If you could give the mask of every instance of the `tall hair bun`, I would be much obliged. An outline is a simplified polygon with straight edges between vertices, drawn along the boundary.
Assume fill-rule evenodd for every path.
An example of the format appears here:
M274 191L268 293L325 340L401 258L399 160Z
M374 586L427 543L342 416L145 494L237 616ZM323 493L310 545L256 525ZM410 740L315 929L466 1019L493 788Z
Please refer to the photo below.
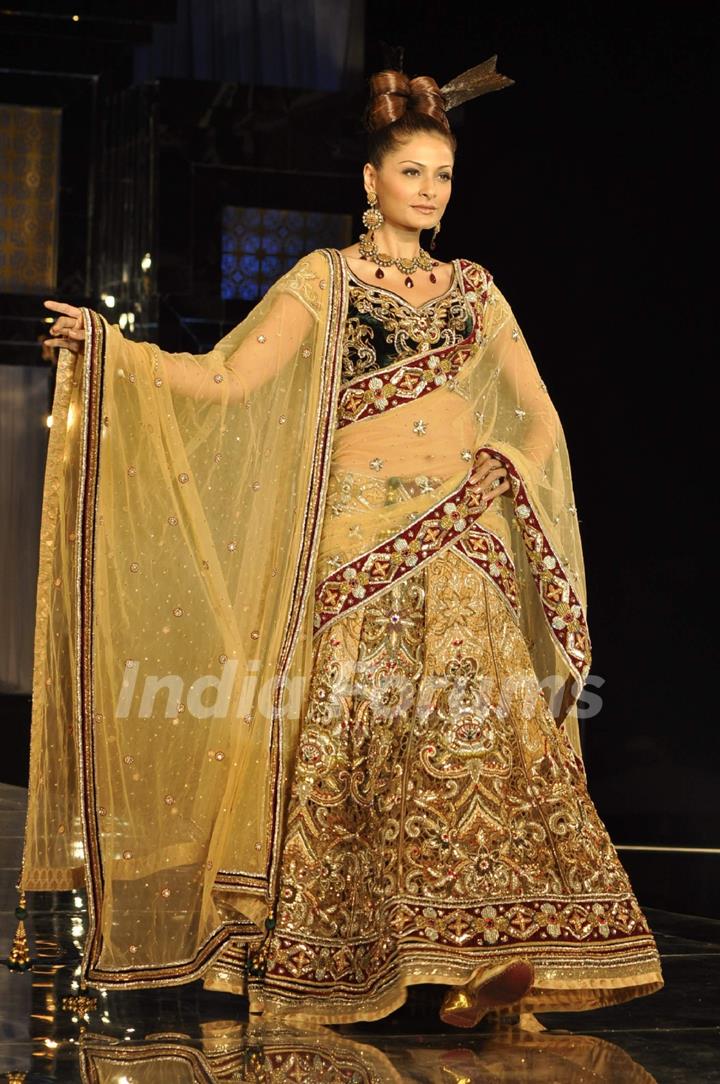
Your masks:
M429 76L416 76L411 79L405 72L388 69L373 74L369 80L370 95L365 115L365 124L368 131L373 132L398 120L408 112L427 114L449 131L450 128L445 109L445 100L435 80Z

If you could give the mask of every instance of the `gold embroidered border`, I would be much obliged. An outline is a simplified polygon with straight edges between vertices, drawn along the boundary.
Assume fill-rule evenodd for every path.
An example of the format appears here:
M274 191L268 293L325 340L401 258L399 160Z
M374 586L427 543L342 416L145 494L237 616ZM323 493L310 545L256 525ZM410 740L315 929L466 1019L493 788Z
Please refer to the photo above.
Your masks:
M75 724L81 823L85 858L85 880L88 914L88 928L82 961L81 984L88 978L99 955L101 934L97 919L102 897L102 874L99 833L96 817L93 720L94 712L92 679L94 554L100 442L102 429L103 358L105 335L102 319L92 310L82 308L86 336L84 354L82 396L82 425L80 436L78 495L75 532L77 540L75 573L76 627L76 667L74 677Z
M487 502L480 497L477 486L471 483L469 474L458 488L429 509L423 516L373 549L336 569L317 586L315 596L314 636L381 590L400 579L411 570L417 570L428 560L457 539L477 517L487 509Z
M475 349L475 344L483 341L484 316L493 275L476 265L459 260L464 297L471 302L474 318L472 331L464 340L436 351L432 351L401 360L380 370L354 378L343 385L338 410L337 429L418 399L444 385L453 386L455 379L465 362Z
M231 871L222 869L217 871L214 882L214 886L226 890L240 890L257 894L265 894L268 886L267 873L252 873L244 871Z
M582 684L589 674L591 659L591 646L586 615L560 559L543 530L536 512L533 507L521 476L508 456L494 448L486 447L486 451L504 464L511 484L515 518L520 528L531 571L550 631L572 670Z
M296 566L291 608L278 661L273 707L272 741L270 754L275 773L275 787L272 825L267 877L270 899L274 898L282 849L280 839L284 790L284 760L282 749L284 738L283 703L286 672L296 646L312 585L318 545L321 534L328 482L341 376L342 350L342 332L348 301L347 275L340 255L334 249L322 249L328 263L327 278L320 279L319 288L328 290L328 317L326 321L321 365L322 381L318 397L315 430L317 435L313 454L312 471L303 517L303 542Z
M487 528L476 522L459 539L454 548L474 566L481 570L501 593L516 621L519 617L518 589L515 566L511 556L507 551L501 539Z
M479 500L475 487L469 483L469 474L464 483L412 524L374 548L335 570L318 585L315 596L314 636L381 590L396 582L450 544L468 536L471 547L482 534L472 535L473 530L484 533L476 524L478 517L487 509L487 502ZM519 524L531 571L550 632L576 676L584 683L590 668L591 645L585 612L562 564L542 528L519 472L507 455L488 445L476 451L475 460L484 450L504 463L511 483L515 519ZM501 590L509 585L493 578ZM467 557L472 554L463 546Z
M290 991L293 999L314 994L332 998L350 991L357 996L372 996L392 971L398 972L400 959L422 957L451 970L456 957L464 961L483 950L513 953L517 948L544 963L547 956L563 958L569 968L589 964L601 982L618 969L625 973L638 964L659 966L657 949L647 921L633 896L619 898L550 897L458 905L451 902L395 899L385 909L376 936L341 940L298 936L275 929L272 935L277 940L271 954L272 964L265 976L265 996L274 1001Z

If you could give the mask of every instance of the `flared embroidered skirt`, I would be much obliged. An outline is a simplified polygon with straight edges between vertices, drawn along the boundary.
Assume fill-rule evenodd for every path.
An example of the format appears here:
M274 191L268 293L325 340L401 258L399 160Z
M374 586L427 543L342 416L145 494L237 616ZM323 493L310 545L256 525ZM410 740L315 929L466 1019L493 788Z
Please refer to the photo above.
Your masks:
M504 598L491 579L450 546L396 584L339 619L316 638L308 705L303 721L287 817L276 924L265 940L266 974L250 983L251 1004L327 1023L379 1019L404 1003L411 983L462 984L479 967L519 957L533 960L536 984L516 1007L520 1011L585 1010L655 992L664 985L657 947L617 853L589 795L583 765L551 713L535 675L524 636Z

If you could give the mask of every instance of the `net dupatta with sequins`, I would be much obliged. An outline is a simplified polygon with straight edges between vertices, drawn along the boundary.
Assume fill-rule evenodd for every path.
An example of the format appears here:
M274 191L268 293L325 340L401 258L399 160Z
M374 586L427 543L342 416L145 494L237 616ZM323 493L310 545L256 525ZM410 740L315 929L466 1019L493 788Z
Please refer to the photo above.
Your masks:
M97 313L82 309L87 339L83 358L60 351L45 479L38 580L29 800L21 885L24 890L87 889L89 921L83 953L83 980L96 985L152 986L190 981L203 973L228 943L260 933L272 894L288 764L293 754L312 642L312 581L324 506L339 382L346 285L337 252L319 249L304 257L272 287L241 323L204 355L165 352L152 344L132 342Z

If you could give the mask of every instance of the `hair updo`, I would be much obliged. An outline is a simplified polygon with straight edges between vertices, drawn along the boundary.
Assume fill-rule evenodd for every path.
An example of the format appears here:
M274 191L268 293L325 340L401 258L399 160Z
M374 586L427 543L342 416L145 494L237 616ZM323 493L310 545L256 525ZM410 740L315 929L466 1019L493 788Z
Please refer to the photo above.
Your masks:
M427 132L441 136L447 141L454 155L457 147L457 141L447 119L444 98L435 80L429 76L417 76L411 79L405 72L388 69L374 73L369 79L369 100L363 115L363 124L368 136L368 159L375 168L379 169L386 154L400 148L404 139L418 133Z

